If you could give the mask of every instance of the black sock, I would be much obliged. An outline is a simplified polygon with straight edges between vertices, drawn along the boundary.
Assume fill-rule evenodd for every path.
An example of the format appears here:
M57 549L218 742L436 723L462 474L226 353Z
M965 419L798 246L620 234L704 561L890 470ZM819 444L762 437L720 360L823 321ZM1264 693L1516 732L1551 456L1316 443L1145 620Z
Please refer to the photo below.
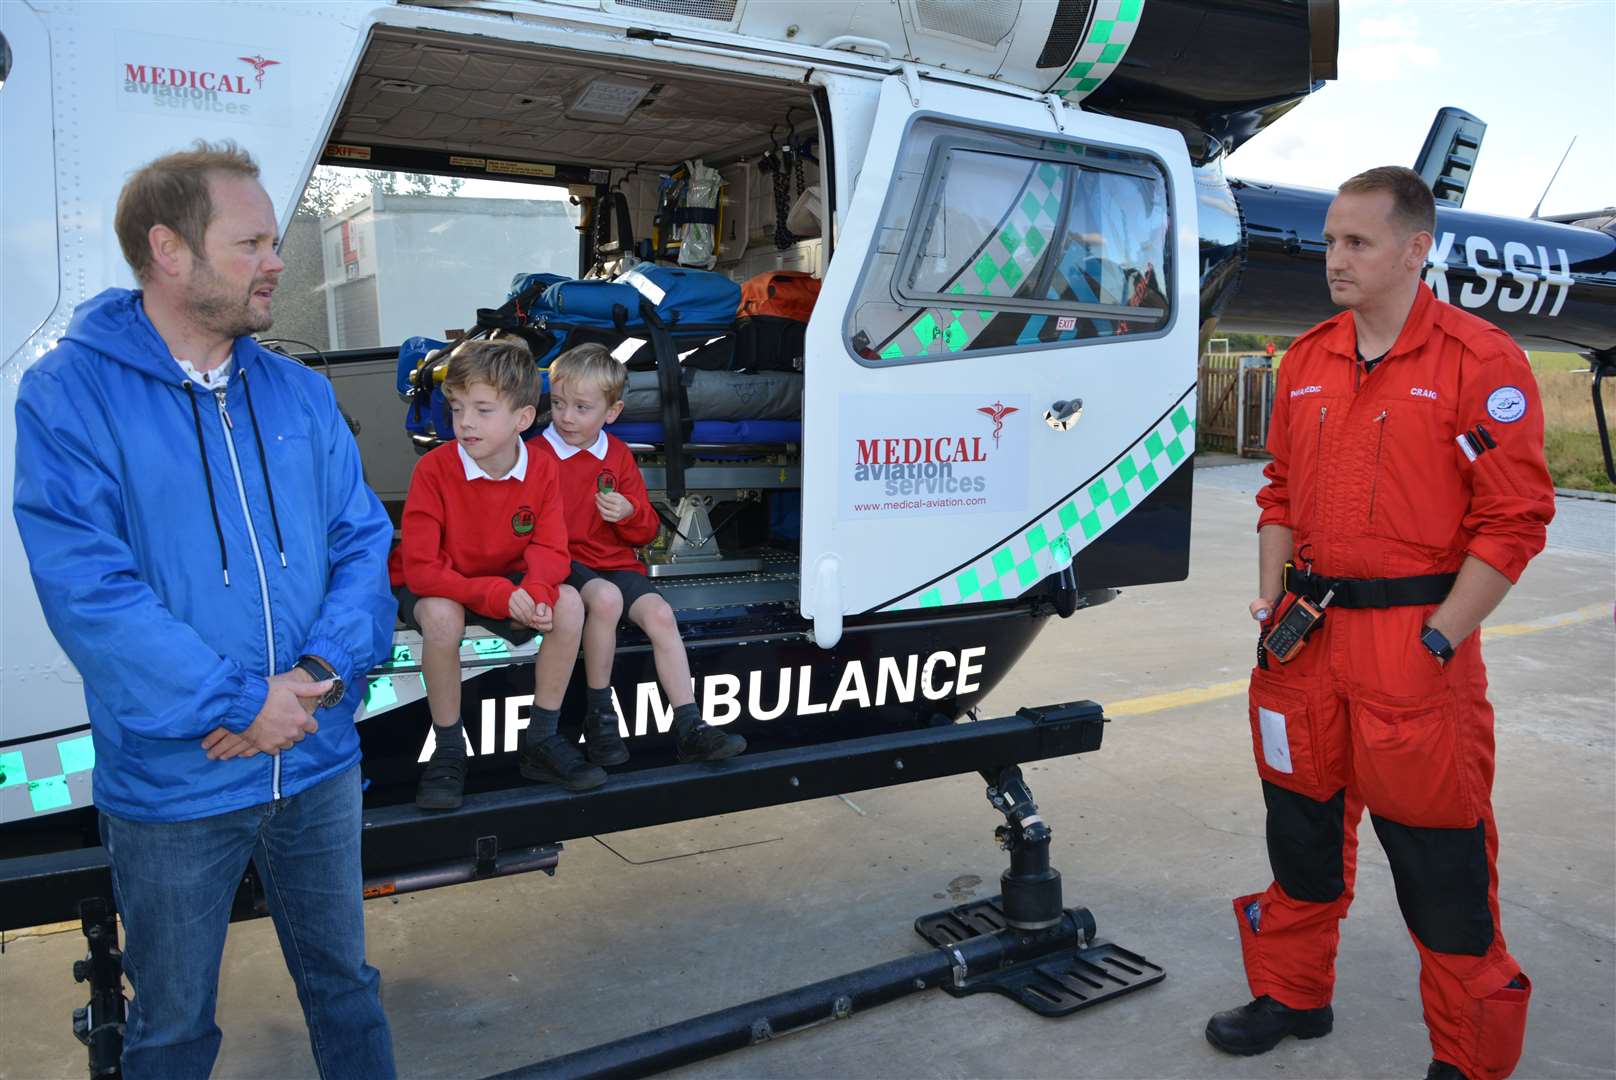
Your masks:
M685 728L693 728L701 723L701 716L699 706L693 703L676 707L673 711L673 726L676 731Z
M559 709L549 709L534 707L531 711L531 718L526 733L526 744L533 745L557 734L559 719Z
M603 689L587 688L587 708L590 713L603 713L616 715L613 703L611 686L609 685Z
M465 729L462 721L458 720L451 726L433 725L436 743L433 757L465 757Z

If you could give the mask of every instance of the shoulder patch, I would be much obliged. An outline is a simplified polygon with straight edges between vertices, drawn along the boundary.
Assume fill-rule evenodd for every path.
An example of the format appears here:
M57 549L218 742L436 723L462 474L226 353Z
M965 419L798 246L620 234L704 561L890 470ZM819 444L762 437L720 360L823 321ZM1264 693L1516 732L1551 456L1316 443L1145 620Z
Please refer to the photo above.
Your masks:
M1522 418L1527 410L1527 397L1518 387L1507 385L1494 390L1488 397L1486 406L1489 416L1501 423L1513 423Z

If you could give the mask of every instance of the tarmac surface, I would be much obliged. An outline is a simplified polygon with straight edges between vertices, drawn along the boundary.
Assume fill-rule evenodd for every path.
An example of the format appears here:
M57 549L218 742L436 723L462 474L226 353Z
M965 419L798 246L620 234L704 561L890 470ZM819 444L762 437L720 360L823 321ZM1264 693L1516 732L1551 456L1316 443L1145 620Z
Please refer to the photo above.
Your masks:
M1362 827L1358 898L1343 931L1333 1035L1246 1059L1220 1055L1201 1037L1207 1015L1247 1000L1230 900L1270 880L1243 693L1254 637L1244 610L1255 578L1255 464L1198 469L1190 581L1127 591L1114 602L1050 626L984 708L984 716L1085 696L1104 703L1111 718L1100 752L1028 767L1027 776L1055 835L1052 860L1064 875L1066 903L1092 909L1101 934L1167 968L1163 983L1061 1020L1045 1020L994 994L958 1000L933 991L681 1071L679 1077L1422 1077L1430 1054L1418 1003L1416 957L1397 908L1386 861L1371 828ZM535 874L372 902L367 908L370 959L380 968L401 1076L480 1077L920 951L914 917L995 892L1003 862L978 777L958 778L568 843L555 879ZM1488 623L1486 651L1497 718L1500 897L1506 938L1536 985L1520 1077L1616 1077L1616 504L1561 498L1550 544ZM84 1052L70 1036L69 1013L86 998L68 972L84 948L78 931L8 937L0 965L0 1078L84 1076ZM231 927L217 1015L225 1036L218 1077L312 1076L301 1013L268 919Z

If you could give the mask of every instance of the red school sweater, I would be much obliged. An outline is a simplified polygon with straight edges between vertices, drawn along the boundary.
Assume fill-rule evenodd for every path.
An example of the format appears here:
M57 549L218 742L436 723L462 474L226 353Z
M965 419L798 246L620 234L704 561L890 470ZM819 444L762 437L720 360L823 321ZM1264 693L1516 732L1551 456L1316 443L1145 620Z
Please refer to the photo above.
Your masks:
M660 523L631 450L621 440L602 432L591 447L580 449L568 445L550 426L528 443L534 458L548 459L558 471L567 532L570 558L589 568L602 571L631 570L646 573L633 548L650 543L659 533ZM596 506L595 499L600 475L609 474L616 490L634 505L630 516L615 524L603 520Z
M419 597L446 597L487 618L509 618L509 601L516 589L506 575L523 574L520 587L539 603L554 605L558 587L571 571L554 457L529 452L516 468L526 468L521 479L468 479L458 443L449 443L423 456L415 467L403 512L401 541L390 557L389 572L392 585L404 584Z

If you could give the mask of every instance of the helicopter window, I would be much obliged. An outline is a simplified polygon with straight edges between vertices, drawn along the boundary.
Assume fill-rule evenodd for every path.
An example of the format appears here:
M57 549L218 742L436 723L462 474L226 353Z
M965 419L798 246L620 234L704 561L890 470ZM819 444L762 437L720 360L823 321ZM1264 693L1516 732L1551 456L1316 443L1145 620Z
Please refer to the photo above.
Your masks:
M1169 203L1165 170L1150 156L1120 150L1006 134L974 134L922 119L911 130L882 220L876 263L865 273L849 322L852 350L867 363L895 363L944 358L962 351L1017 349L1163 332L1169 319Z

